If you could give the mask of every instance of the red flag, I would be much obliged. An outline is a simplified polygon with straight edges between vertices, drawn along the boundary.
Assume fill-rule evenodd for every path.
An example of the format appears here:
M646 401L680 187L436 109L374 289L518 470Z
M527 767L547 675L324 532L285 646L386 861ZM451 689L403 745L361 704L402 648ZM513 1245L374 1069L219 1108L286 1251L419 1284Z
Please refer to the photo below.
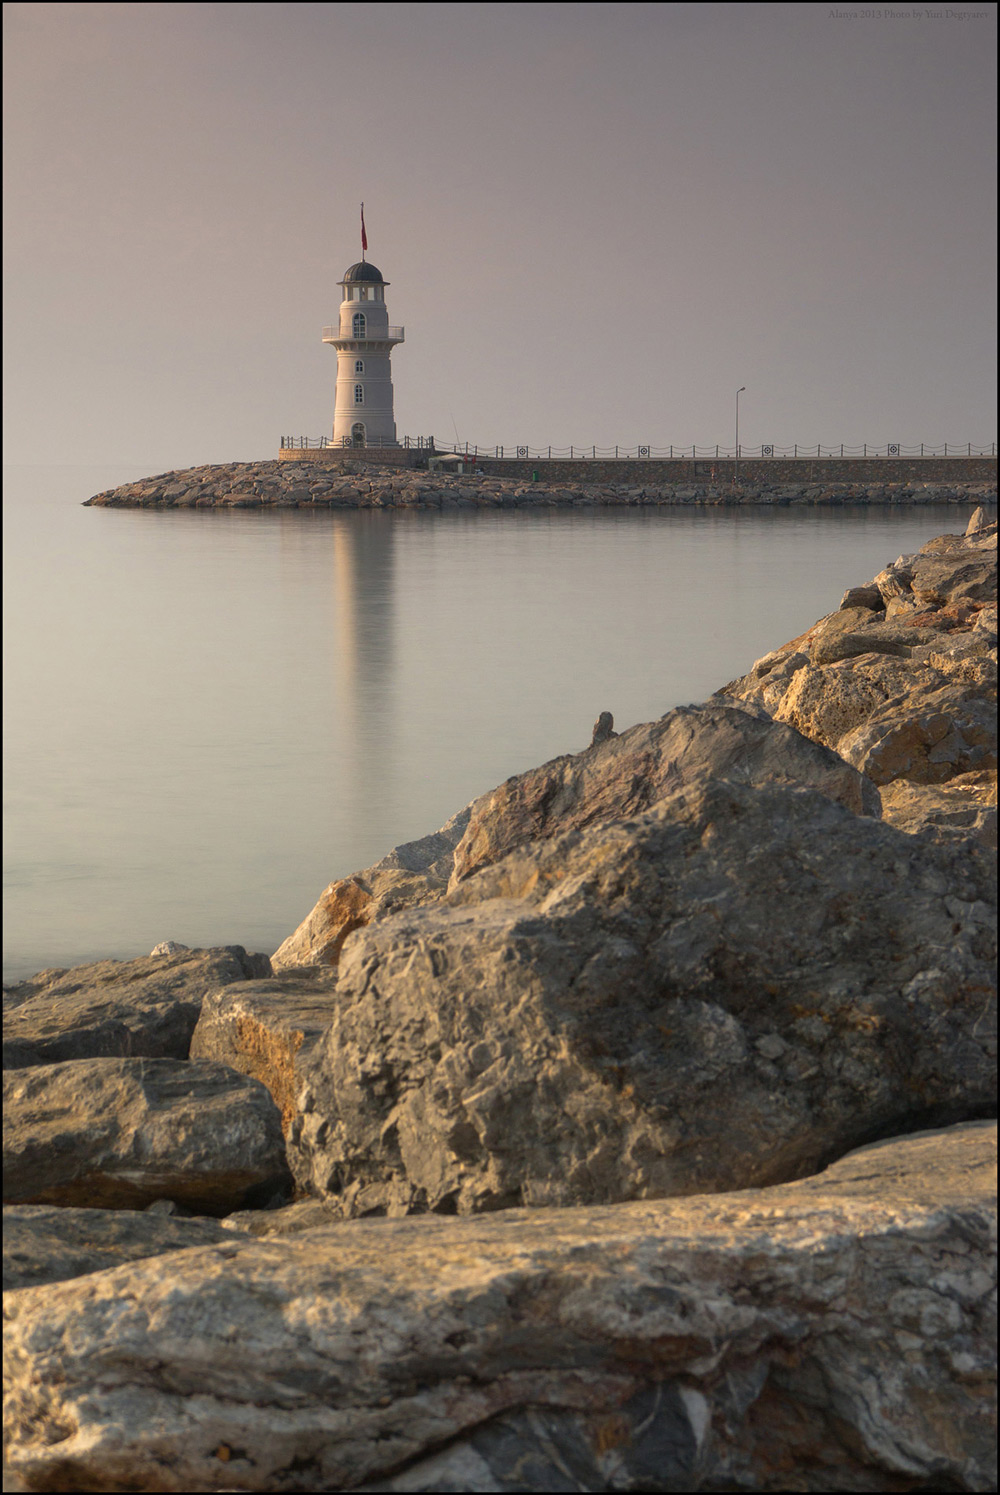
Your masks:
M366 250L367 252L368 244L365 227L364 214L364 207L362 202L361 207L361 241L363 254Z

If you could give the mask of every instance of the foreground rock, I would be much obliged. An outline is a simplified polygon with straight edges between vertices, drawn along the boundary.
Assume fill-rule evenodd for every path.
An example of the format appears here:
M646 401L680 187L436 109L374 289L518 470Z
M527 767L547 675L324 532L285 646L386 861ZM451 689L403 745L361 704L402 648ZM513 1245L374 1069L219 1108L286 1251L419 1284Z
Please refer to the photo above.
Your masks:
M818 1178L776 1189L584 1210L511 1213L472 1220L413 1220L320 1228L287 1239L242 1237L10 1295L5 1339L12 1474L34 1489L523 1491L528 1489L985 1490L992 1488L995 1423L992 1398L995 1127L974 1126L882 1144L844 1159Z
M753 704L835 750L883 789L883 814L910 832L977 837L988 844L996 845L997 693L997 525L981 514L965 536L938 536L914 555L901 557L867 585L846 592L840 611L821 620L806 633L756 662L749 674L725 687L720 694ZM902 783L907 791L884 792Z
M638 725L579 754L563 756L508 781L470 805L469 823L455 850L452 886L518 846L550 837L559 832L638 815L683 786L709 777L748 785L781 784L814 788L858 814L880 815L880 798L872 783L832 752L819 749L797 731L775 725L765 714L730 709L727 701L674 709L656 722Z
M215 1061L258 1080L266 1086L281 1112L283 1130L287 1131L295 1113L301 1065L329 1026L334 1014L336 973L326 968L308 968L277 974L266 980L228 986L206 996L191 1044L191 1059Z
M104 960L65 970L45 970L27 981L4 988L3 1069L75 1059L119 1056L185 1059L205 994L214 988L270 974L268 956L248 953L240 945L204 950L178 949L177 953L125 961Z
M678 708L656 722L636 726L624 733L603 732L587 751L563 756L509 780L456 815L437 834L397 848L375 866L331 884L296 931L270 958L275 970L313 963L336 966L348 935L391 914L440 900L448 887L517 846L573 828L634 815L683 785L709 775L745 783L780 783L813 786L858 813L880 814L879 794L872 784L835 754L749 710L732 708L742 703L714 702L701 706Z
M20 1205L3 1208L3 1291L71 1279L121 1264L186 1248L217 1243L230 1238L227 1229L215 1220L172 1218L157 1214L121 1210L79 1209L51 1206Z
M88 1059L7 1071L4 1076L4 1203L32 1203L108 1209L142 1209L160 1199L170 1200L193 1213L218 1216L253 1205L262 1205L289 1187L279 1112L264 1085L221 1065L158 1059Z
M354 935L343 950L334 1022L301 1069L305 1079L288 1153L300 1187L335 1200L346 1215L432 1210L463 1213L516 1205L580 1204L766 1185L794 1178L877 1136L991 1114L995 1099L995 876L992 857L968 842L936 845L850 811L813 790L708 781L679 791L639 816L533 842L459 884L443 904L393 916Z

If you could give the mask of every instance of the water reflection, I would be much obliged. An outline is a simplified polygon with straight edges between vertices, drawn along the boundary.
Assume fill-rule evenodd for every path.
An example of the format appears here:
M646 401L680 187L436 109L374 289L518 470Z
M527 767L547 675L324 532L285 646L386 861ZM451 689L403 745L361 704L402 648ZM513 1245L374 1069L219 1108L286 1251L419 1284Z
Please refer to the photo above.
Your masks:
M335 518L332 525L334 630L333 652L334 711L339 747L337 776L345 776L352 789L345 805L348 832L354 840L379 819L380 807L395 791L394 682L394 572L393 527L389 516L365 511Z

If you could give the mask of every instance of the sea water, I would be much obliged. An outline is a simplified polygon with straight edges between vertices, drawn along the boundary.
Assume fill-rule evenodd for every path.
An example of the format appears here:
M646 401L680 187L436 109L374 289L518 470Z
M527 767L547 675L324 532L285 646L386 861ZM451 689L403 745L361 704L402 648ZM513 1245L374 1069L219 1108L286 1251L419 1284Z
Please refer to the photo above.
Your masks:
M843 592L941 531L963 531L973 505L915 507L505 510L434 512L251 510L121 510L80 507L88 495L144 474L136 469L8 468L5 513L5 979L103 957L131 958L170 938L193 947L235 943L270 953L298 925L329 881L371 864L396 844L431 832L471 799L544 760L587 747L597 714L609 709L619 730L705 696L837 606Z

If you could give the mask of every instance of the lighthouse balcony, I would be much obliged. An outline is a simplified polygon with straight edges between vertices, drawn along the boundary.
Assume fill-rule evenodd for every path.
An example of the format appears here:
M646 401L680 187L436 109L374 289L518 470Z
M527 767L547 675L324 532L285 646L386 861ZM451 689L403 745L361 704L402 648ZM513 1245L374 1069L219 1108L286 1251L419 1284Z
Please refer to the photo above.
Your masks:
M332 344L353 344L360 343L397 344L405 341L405 328L401 326L390 326L384 329L370 328L363 334L342 333L339 326L323 327L322 334L322 342Z

